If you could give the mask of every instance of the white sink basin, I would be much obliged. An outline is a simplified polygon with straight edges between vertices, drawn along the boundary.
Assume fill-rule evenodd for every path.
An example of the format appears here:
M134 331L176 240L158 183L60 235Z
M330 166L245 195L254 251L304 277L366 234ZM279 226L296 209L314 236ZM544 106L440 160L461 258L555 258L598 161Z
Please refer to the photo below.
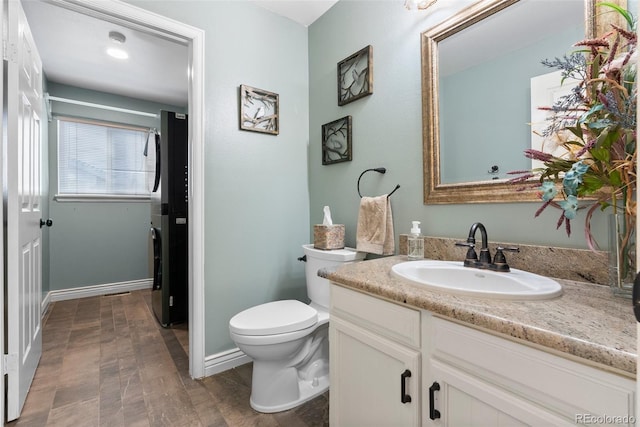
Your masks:
M525 300L548 299L558 296L562 294L562 288L559 283L547 277L516 269L512 269L508 272L498 272L467 267L464 267L462 262L426 260L410 261L397 264L392 267L392 275L432 289L450 293L499 299Z

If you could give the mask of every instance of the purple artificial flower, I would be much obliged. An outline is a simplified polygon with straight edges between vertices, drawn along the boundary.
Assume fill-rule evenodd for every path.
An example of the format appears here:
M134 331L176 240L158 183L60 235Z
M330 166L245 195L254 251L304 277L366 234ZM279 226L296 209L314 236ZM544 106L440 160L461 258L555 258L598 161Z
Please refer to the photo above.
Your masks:
M534 149L526 149L525 151L524 149L525 157L532 159L537 160L544 162L550 161L553 159L553 155Z

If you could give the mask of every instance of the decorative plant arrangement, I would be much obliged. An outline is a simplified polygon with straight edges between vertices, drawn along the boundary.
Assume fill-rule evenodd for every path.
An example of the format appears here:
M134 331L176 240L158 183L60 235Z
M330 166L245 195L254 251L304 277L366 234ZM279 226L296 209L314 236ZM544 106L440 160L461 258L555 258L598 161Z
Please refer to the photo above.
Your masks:
M595 251L598 247L591 234L591 218L596 209L609 210L623 218L616 226L621 236L619 240L610 242L610 251L616 260L613 266L621 278L617 279L618 285L630 283L627 273L635 275L636 157L636 47L637 39L635 18L627 11L614 4L604 2L596 5L610 8L623 16L628 28L611 25L611 30L599 38L583 40L575 44L578 49L571 54L551 60L545 60L542 64L561 71L562 81L573 78L579 82L568 95L559 98L554 105L545 109L549 111L548 125L541 135L545 140L544 150L525 149L525 157L543 162L544 166L530 171L517 171L518 177L510 180L514 183L524 183L533 178L539 178L542 205L535 214L537 218L549 205L562 210L556 228L564 227L568 236L571 232L571 222L576 216L578 209L586 208L585 235L589 248ZM578 202L585 198L591 199L592 204L585 206ZM562 148L560 156L556 148Z

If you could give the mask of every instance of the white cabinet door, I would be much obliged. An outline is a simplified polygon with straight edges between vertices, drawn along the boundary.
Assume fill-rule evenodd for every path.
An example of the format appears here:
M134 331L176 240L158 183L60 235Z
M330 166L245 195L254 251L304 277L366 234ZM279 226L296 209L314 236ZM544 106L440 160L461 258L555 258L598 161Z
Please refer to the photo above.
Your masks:
M420 352L381 337L332 315L330 324L331 385L330 402L330 423L332 427L374 426L387 427L401 426L408 427L420 425Z
M423 331L432 338L424 337L423 357L429 357L423 368L429 377L422 380L426 391L432 382L447 382L448 386L441 384L441 392L437 393L446 403L449 399L448 388L453 387L530 425L550 425L548 419L553 420L554 425L572 425L576 423L591 424L604 423L629 426L633 423L635 382L628 378L552 354L500 337L470 328L442 319L423 315L423 319L429 320L430 325L423 325ZM442 423L436 425L461 425L457 423L446 424L444 413L448 410L451 418L459 414L457 409L452 412L444 405ZM496 421L496 423L486 422L486 426L503 425ZM425 400L424 411L429 415L429 408Z
M546 411L540 406L531 403L515 395L437 360L432 360L430 369L432 377L439 386L438 390L429 395L429 410L424 418L428 420L427 425L455 427L459 426L472 427L505 427L534 426L544 427L551 426L569 426L574 424ZM434 384L424 383L424 389L427 390Z

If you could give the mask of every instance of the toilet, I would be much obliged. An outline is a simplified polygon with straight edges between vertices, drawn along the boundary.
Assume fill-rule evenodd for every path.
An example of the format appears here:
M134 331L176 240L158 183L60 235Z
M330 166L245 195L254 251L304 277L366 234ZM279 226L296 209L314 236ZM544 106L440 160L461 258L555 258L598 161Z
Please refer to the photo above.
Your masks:
M328 333L330 289L329 281L316 275L319 269L362 260L365 254L350 248L335 250L320 250L311 245L303 245L306 261L305 266L307 290L310 303L306 304L296 300L285 300L270 302L253 307L236 314L229 322L230 336L240 349L253 360L252 388L250 402L251 407L259 412L270 413L282 411L293 408L325 392L329 387L329 350Z

